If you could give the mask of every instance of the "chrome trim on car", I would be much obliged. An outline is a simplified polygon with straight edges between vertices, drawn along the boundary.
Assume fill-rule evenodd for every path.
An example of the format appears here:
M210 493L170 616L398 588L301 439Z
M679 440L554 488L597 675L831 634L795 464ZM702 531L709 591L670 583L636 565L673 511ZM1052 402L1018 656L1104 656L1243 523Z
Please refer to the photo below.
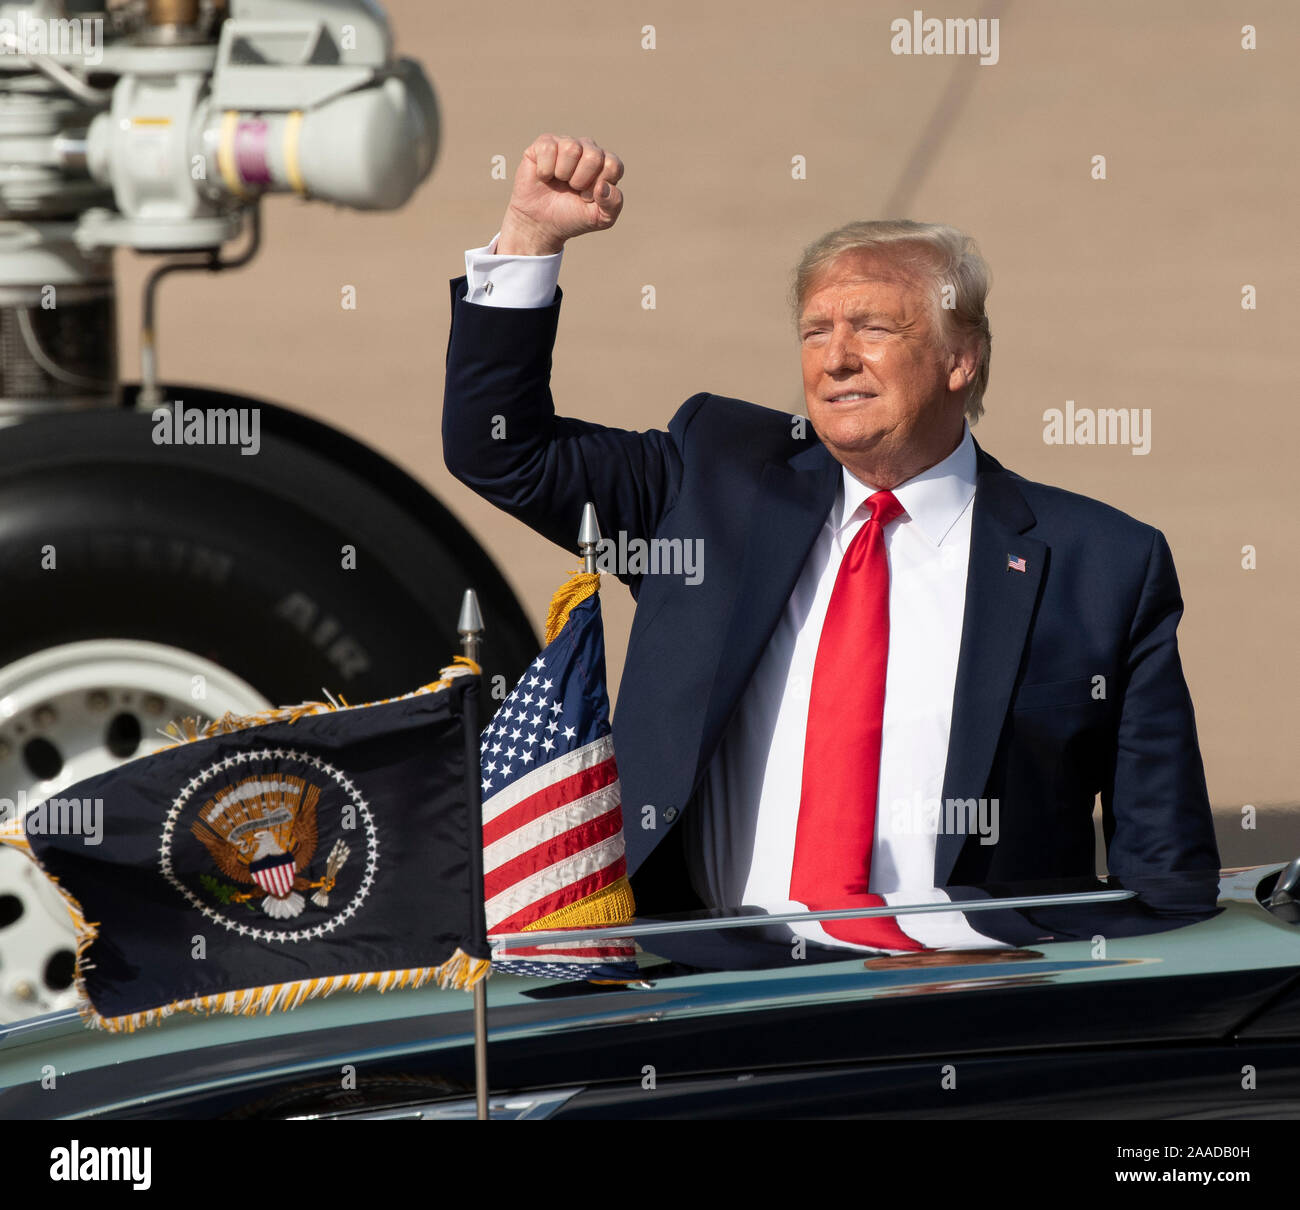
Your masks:
M384 1110L347 1111L293 1116L286 1120L472 1120L476 1118L476 1103L473 1097L430 1102ZM489 1100L489 1116L491 1120L548 1119L573 1097L584 1090L581 1086L494 1097Z
M916 914L989 911L1062 906L1120 901L1135 898L1137 893L1131 890L1118 889L1102 891L1070 893L865 908L831 909L801 912L712 917L679 921L662 921L490 935L488 939L494 952L519 946L537 946L556 942L657 936L823 920L858 919L883 916L893 917Z

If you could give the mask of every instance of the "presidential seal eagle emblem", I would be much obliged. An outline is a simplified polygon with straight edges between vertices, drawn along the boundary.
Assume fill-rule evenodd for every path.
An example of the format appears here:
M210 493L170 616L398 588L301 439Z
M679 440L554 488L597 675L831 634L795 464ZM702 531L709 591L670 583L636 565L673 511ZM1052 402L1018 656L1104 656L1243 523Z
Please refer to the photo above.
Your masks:
M254 885L266 894L260 908L276 920L297 917L306 905L301 891L314 890L312 901L323 908L350 851L343 839L335 842L322 877L312 880L305 876L318 846L317 805L322 787L291 775L267 779L255 774L225 786L203 805L190 831L204 845L223 874L237 883ZM238 902L257 897L257 891L236 894L231 900Z
M319 756L291 749L252 748L215 760L178 790L164 824L160 853L162 873L206 917L253 939L293 941L323 936L353 916L374 883L378 860L378 836L372 812L354 781Z

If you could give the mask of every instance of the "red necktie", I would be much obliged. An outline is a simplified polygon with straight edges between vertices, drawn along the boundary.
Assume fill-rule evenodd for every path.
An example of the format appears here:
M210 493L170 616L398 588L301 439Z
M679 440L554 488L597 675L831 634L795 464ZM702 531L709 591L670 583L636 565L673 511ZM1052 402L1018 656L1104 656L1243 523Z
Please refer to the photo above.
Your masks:
M820 636L811 687L790 898L815 909L885 906L881 897L868 893L876 817L889 634L889 572L882 528L904 511L892 492L880 490L867 499L872 512L847 549L839 569ZM835 938L863 945L903 950L926 948L902 932L893 917L822 921L822 928Z

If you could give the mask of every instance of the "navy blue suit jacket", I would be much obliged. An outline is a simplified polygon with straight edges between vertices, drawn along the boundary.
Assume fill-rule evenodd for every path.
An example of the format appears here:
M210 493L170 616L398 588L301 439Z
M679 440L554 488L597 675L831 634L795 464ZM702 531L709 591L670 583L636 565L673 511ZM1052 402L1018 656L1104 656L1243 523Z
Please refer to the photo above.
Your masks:
M638 602L613 724L623 795L629 871L636 872L656 849L660 864L761 656L835 497L842 470L808 425L800 440L790 414L703 392L686 400L663 431L631 432L554 414L548 376L563 292L547 308L511 309L467 304L465 277L453 279L443 429L445 460L454 475L478 493L569 551L573 550L584 502L594 501L605 537L703 539L703 576L697 585L667 574L623 576ZM958 833L938 836L934 885L976 885L1093 875L1095 797L1101 793L1109 872L1120 876L1218 868L1219 860L1190 699L1174 636L1183 608L1169 547L1160 532L1096 500L1022 479L977 446L977 472L965 609L942 798L998 799L1000 837L994 846ZM661 896L656 910L691 906L685 896ZM685 872L675 859L669 881L680 891ZM494 439L493 417L505 417L506 437ZM1007 570L1008 555L1025 559L1025 572Z

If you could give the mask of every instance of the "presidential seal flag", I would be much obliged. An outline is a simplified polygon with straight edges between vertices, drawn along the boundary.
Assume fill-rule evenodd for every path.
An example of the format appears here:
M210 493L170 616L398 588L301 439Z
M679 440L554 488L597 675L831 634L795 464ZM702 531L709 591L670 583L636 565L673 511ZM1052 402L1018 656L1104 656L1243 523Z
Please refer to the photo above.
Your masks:
M94 833L51 826L52 815L37 804L0 836L34 858L62 892L78 932L77 985L89 1023L110 1030L134 1029L176 1011L270 1012L343 989L473 985L489 968L483 909L477 755L477 666L459 657L438 682L397 698L355 706L319 701L201 725L191 719L170 728L173 745L61 790L59 798L101 805L102 825Z
M620 786L611 735L598 573L576 572L555 595L548 614L545 648L524 674L482 734L480 750L486 914L490 934L612 925L629 922L636 912L626 869ZM558 941L540 946L516 946L496 952L493 967L507 973L566 979L635 978L635 945L615 938L608 943Z

